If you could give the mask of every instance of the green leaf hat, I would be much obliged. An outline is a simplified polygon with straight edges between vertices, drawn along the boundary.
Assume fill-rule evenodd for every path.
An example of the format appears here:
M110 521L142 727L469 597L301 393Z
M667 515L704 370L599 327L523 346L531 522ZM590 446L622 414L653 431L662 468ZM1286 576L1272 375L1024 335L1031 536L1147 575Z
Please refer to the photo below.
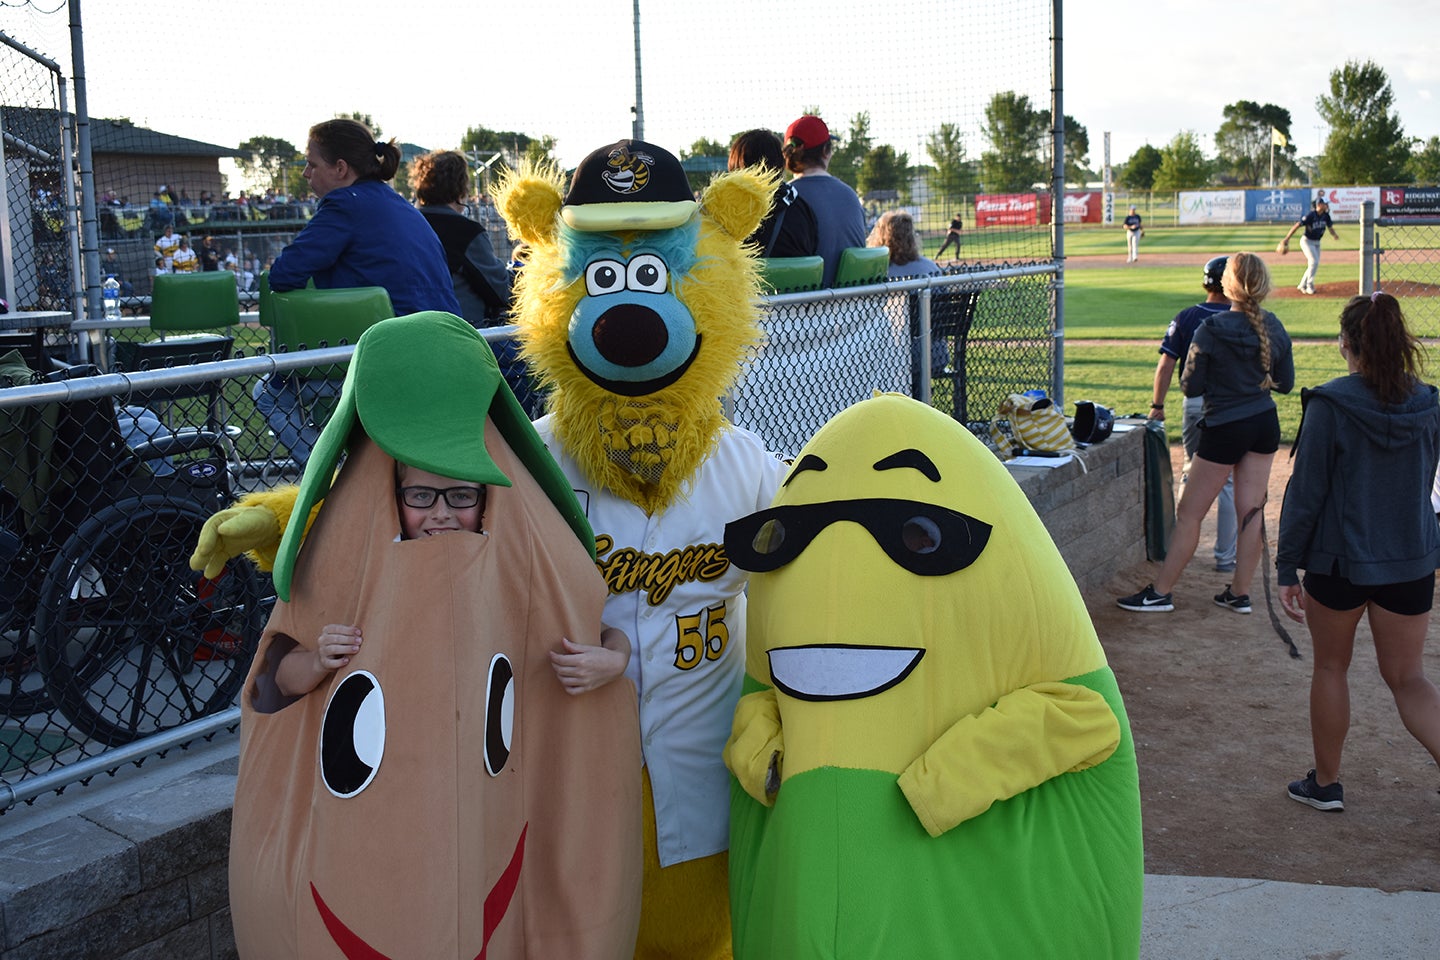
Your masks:
M367 329L358 339L336 408L320 434L302 478L297 499L276 558L273 577L279 597L288 601L295 562L312 507L328 494L336 468L357 424L384 452L396 460L443 476L489 485L513 485L491 458L484 444L485 419L488 415L593 558L595 537L569 484L501 375L495 355L478 331L453 314L432 311L384 320Z

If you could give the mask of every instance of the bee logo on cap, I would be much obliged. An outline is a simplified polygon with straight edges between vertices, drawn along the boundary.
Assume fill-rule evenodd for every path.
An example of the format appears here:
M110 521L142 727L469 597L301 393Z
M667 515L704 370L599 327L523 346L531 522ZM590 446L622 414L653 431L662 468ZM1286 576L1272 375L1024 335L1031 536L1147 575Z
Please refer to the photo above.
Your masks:
M622 145L610 153L607 159L608 169L602 173L602 179L612 191L621 194L633 194L642 191L649 182L650 166L655 162L651 156L643 152L631 153L628 147Z

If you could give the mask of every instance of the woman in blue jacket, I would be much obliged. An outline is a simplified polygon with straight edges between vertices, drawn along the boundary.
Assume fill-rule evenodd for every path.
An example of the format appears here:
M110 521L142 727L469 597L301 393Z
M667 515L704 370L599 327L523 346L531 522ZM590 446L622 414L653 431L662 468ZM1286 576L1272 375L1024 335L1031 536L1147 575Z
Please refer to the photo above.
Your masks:
M337 118L314 125L309 129L304 176L320 201L311 220L275 260L268 277L273 292L303 289L312 278L319 289L379 286L387 291L397 316L430 310L461 314L441 241L420 212L387 184L397 172L402 155L395 141L377 141L365 125L353 120ZM308 422L304 410L314 399L338 391L339 381L308 381L277 375L263 378L253 391L256 404L278 439L302 465L307 459L321 427Z
M1422 661L1440 556L1440 532L1429 496L1440 453L1440 393L1420 380L1421 347L1406 327L1398 301L1387 293L1352 298L1341 314L1339 348L1350 374L1301 393L1304 413L1292 476L1286 491L1280 521L1276 571L1282 605L1290 618L1308 624L1314 650L1310 710L1315 769L1288 786L1289 797L1320 810L1343 810L1343 789L1339 781L1341 755L1349 724L1348 669L1359 619L1368 617L1379 667L1406 727L1440 765L1440 692L1426 677ZM1304 569L1303 589L1296 572Z

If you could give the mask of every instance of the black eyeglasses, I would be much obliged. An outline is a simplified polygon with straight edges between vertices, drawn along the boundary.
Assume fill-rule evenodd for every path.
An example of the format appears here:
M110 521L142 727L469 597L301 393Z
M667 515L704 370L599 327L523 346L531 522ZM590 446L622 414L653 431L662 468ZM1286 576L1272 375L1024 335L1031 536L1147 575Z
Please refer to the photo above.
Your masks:
M922 502L878 498L847 500L769 508L725 525L724 545L728 559L742 569L756 573L772 571L796 559L824 528L843 519L861 524L895 563L917 575L935 576L953 573L973 563L985 549L992 525L948 508Z
M480 503L484 493L483 487L469 486L459 486L442 489L425 486L409 486L399 489L400 499L408 508L425 509L433 506L438 497L443 497L449 508L457 510L474 508Z

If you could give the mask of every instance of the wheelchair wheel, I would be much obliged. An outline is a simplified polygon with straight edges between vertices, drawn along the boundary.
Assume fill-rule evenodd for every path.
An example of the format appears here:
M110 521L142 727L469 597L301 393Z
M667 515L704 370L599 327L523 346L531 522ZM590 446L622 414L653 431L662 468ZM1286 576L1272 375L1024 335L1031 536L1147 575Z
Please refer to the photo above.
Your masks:
M199 504L153 495L126 499L90 517L60 549L42 585L36 624L36 655L45 686L56 706L78 729L93 740L113 747L205 716L230 706L246 675L265 621L261 577L246 560L233 561L214 581L188 569L187 559L209 512Z

